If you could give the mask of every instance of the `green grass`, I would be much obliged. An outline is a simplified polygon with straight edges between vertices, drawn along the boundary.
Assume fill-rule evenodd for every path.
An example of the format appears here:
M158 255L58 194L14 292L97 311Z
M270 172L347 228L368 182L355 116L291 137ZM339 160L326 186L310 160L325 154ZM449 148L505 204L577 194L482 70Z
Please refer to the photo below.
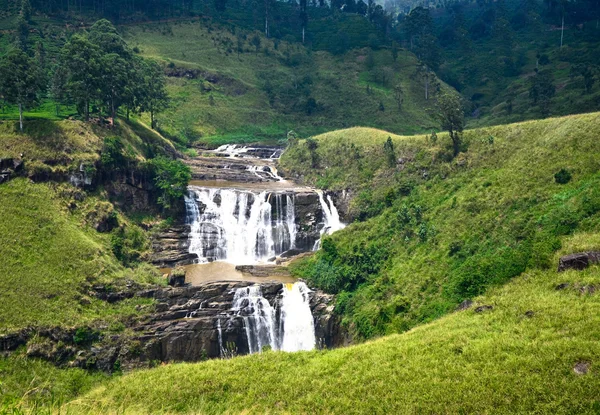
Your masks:
M182 22L170 25L150 24L123 27L128 44L139 47L142 55L185 68L199 69L213 75L196 80L169 78L168 90L173 100L173 106L159 117L160 128L169 136L185 141L197 140L213 145L234 140L243 142L254 141L274 142L285 138L288 131L294 130L303 136L356 125L377 126L398 132L411 133L431 128L434 123L426 110L431 104L424 99L422 88L412 78L417 61L413 54L402 52L397 63L392 62L390 51L375 52L375 62L382 67L388 67L394 77L387 86L380 86L365 70L364 62L367 49L353 50L339 57L325 52L311 52L299 45L280 42L276 50L272 40L263 38L261 49L257 54L249 39L244 41L244 52L239 55L228 45L237 45L236 37L216 24L200 22ZM405 88L404 106L400 112L390 89L399 81ZM320 104L320 109L311 115L305 114L304 103L311 96ZM268 79L273 89L274 101L270 103L264 87ZM384 102L385 111L379 111L379 102ZM372 92L367 94L367 84L372 87Z
M33 184L23 179L16 179L0 186L0 197L2 208L0 219L0 255L3 259L0 265L0 290L3 294L0 304L0 332L9 332L30 326L43 327L84 325L99 320L109 322L142 313L152 301L144 299L132 299L113 305L88 296L89 287L95 283L116 283L132 278L141 282L155 282L156 271L149 267L142 267L135 271L126 269L118 263L110 249L109 235L101 235L86 225L84 217L85 205L98 203L91 196L80 205L81 213L70 213L67 206L68 202L61 193L68 192L68 186L56 188L54 184Z
M477 314L473 309L452 314L403 334L389 336L356 346L330 351L291 354L270 352L252 356L194 364L175 364L136 373L113 380L66 406L73 413L141 414L228 413L455 413L551 413L555 414L596 413L599 408L600 379L597 365L600 358L598 325L600 321L600 295L580 295L575 289L555 290L557 284L599 284L600 269L594 268L584 272L531 271L477 299L477 304L493 305L493 310ZM591 364L589 374L575 375L574 366L580 362Z
M71 399L88 391L93 387L108 379L107 375L101 373L85 371L81 369L59 369L54 364L34 359L27 358L23 353L18 353L8 357L0 357L0 413L19 414L26 410L32 413L49 413L50 408L58 407Z
M600 225L600 166L595 155L599 152L600 114L596 113L466 131L464 137L469 149L452 162L448 135L440 135L437 144L425 141L424 137L393 137L396 149L396 158L403 160L394 168L387 167L383 144L389 134L373 130L353 129L316 137L318 168L310 169L312 159L305 143L301 142L284 155L281 164L289 173L302 175L309 183L336 190L348 189L355 195L350 211L358 221L324 241L322 252L296 265L296 274L330 291L339 292L338 306L347 327L360 339L402 331L439 317L452 310L463 300L484 293L489 287L498 286L527 270L554 268L553 252L561 248L561 237L576 232L595 233ZM553 175L563 168L569 170L574 178L567 185L556 184ZM598 243L588 243L580 249L600 248Z

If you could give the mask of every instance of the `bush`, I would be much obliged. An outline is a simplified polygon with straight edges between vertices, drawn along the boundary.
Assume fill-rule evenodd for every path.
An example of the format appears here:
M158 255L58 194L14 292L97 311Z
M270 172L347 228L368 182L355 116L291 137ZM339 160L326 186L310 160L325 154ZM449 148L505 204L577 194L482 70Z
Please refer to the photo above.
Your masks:
M191 169L179 160L172 160L162 156L159 156L147 162L147 164L150 169L155 184L161 193L158 199L158 203L165 209L170 209L175 201L182 198L186 192L187 186L191 177Z
M555 181L556 183L561 184L566 184L570 182L572 178L572 177L571 173L567 170L563 168L561 170L554 175Z

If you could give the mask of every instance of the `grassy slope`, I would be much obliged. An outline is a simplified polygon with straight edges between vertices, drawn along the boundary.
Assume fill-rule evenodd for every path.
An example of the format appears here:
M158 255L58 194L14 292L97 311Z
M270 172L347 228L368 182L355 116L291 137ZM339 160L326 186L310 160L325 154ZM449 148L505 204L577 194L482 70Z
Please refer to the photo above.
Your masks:
M108 383L67 406L75 413L306 413L582 413L595 413L599 407L598 394L600 387L597 363L600 358L599 335L600 295L579 295L575 289L556 291L555 286L562 283L597 284L600 280L600 269L595 268L582 273L528 272L504 287L495 289L487 295L477 299L477 303L493 305L492 311L477 314L473 309L453 314L400 335L393 335L360 345L332 351L290 354L268 353L224 361L212 361L199 364L177 364L132 374ZM590 373L582 376L575 374L574 367L579 361L591 364ZM524 314L533 311L531 318Z
M543 269L557 266L551 260L552 253L561 247L560 237L574 231L595 232L600 224L600 168L597 158L600 113L466 131L465 137L470 149L452 162L445 162L449 145L447 137L440 135L437 145L426 144L424 137L395 137L396 156L405 162L392 169L386 166L383 144L388 134L380 133L367 142L362 137L366 130L356 129L317 137L320 167L311 171L308 167L310 158L303 142L285 154L282 164L288 171L303 173L306 181L334 189L353 189L356 195L353 210L356 215L365 219L332 236L322 246L328 248L297 266L298 274L329 290L345 292L339 297L339 306L349 327L361 337L401 331L445 314L463 300L482 293L490 286L502 284L527 269ZM556 184L553 175L563 167L573 174L572 182L564 185Z
M428 129L434 124L425 110L428 106L421 86L411 78L415 71L416 60L413 54L401 52L397 65L393 63L389 51L375 52L376 66L394 68L394 80L387 86L378 85L367 72L364 63L366 50L356 50L339 57L323 52L308 53L302 46L281 42L275 51L272 41L262 38L261 51L257 54L249 39L243 43L244 51L238 59L236 51L228 51L227 40L237 45L236 37L215 25L201 21L169 25L153 24L124 27L126 39L130 45L139 47L144 56L172 62L181 67L202 69L221 76L222 80L211 84L205 80L169 79L169 89L174 101L172 108L159 117L160 127L170 134L191 138L202 136L204 141L215 143L263 138L274 140L282 139L291 128L303 135L357 125L376 126L406 133ZM311 77L310 93L323 108L311 116L305 114L302 104L308 96L296 90L295 84L307 76ZM398 111L391 87L400 81L404 86L405 93L403 111ZM277 96L274 105L270 105L263 87L267 79L271 82ZM384 103L385 111L378 110L380 101ZM297 63L288 64L287 54ZM367 94L367 84L374 90ZM214 104L210 104L210 95L214 100Z
M82 286L87 283L129 278L151 280L153 274L149 269L142 272L126 271L116 260L110 250L108 236L102 235L81 224L77 217L69 213L65 202L50 185L29 183L21 178L0 186L0 199L2 203L2 215L0 219L0 255L3 259L0 265L0 289L3 293L0 305L0 320L1 332L29 326L40 326L45 327L57 325L69 326L85 324L101 318L109 322L125 316L139 314L136 305L149 304L148 300L135 299L114 305L88 297Z

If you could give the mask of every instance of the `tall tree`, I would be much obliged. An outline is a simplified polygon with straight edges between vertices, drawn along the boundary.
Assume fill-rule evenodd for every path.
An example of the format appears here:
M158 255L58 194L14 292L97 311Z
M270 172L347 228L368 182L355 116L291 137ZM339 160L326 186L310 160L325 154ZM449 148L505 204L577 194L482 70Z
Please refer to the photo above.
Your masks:
M52 75L50 85L50 95L55 103L56 107L56 115L59 116L60 112L60 105L65 103L68 97L67 92L67 83L69 74L64 66L60 64L56 64L52 72Z
M446 92L441 94L438 98L437 107L437 117L443 130L447 130L453 145L453 152L454 156L459 154L462 142L462 133L464 129L464 112L461 98L458 94Z
M11 49L0 62L0 93L6 102L18 106L20 131L23 131L23 110L34 105L37 101L38 95L42 88L38 71L36 69L34 61L19 49Z
M169 101L166 89L166 85L164 73L161 67L155 62L150 61L144 62L143 71L144 76L143 91L143 96L140 103L140 109L141 111L150 113L151 121L151 128L156 130L156 114L162 111L168 107Z
M62 58L69 75L67 84L67 88L71 96L78 105L78 110L83 114L86 121L89 121L90 107L91 102L99 96L99 83L101 76L101 59L102 55L99 47L91 42L83 36L76 34L72 38L64 47L62 51Z

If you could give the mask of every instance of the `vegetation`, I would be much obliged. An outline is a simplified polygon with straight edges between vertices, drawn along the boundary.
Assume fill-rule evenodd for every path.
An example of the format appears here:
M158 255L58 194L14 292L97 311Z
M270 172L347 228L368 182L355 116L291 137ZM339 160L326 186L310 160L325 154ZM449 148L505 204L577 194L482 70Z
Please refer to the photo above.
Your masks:
M498 286L528 270L545 269L556 266L551 260L554 251L561 247L560 237L577 231L591 231L599 225L600 194L596 191L600 178L597 164L592 155L597 152L598 114L585 115L465 131L462 138L468 150L454 158L451 142L447 134L440 134L436 145L422 137L391 136L398 162L391 168L383 146L389 134L365 129L351 129L315 137L316 155L312 155L306 142L301 141L284 155L282 166L293 174L300 173L312 184L335 190L350 189L356 197L350 213L358 222L324 240L320 253L295 266L298 275L327 290L339 293L338 306L348 327L359 337L365 338L402 331L439 317L452 310L462 301L484 293L489 287ZM319 158L318 167L310 169L314 156ZM562 169L568 170L573 177L566 181Z
M600 386L594 363L600 358L596 328L599 323L600 299L598 295L582 294L578 288L597 284L600 270L596 267L582 273L572 271L559 274L552 270L531 270L503 287L493 289L489 294L477 298L474 308L452 314L403 334L392 335L360 345L328 351L289 354L276 352L193 364L173 364L124 376L97 388L66 406L73 414L102 413L144 414L149 413L337 413L341 414L378 413L596 413L598 406L597 391ZM570 248L581 249L580 243L591 236L582 234L564 241ZM247 373L254 373L269 381L259 381ZM558 284L568 284L568 289L556 290ZM477 312L477 307L482 305L493 307Z
M93 197L87 197L74 212L69 212L68 205L72 200L64 195L74 191L67 185L57 187L44 184L32 184L22 179L16 179L0 187L3 214L0 223L0 254L4 260L0 263L0 288L4 294L0 307L0 325L4 333L29 326L46 327L66 325L73 326L93 323L96 319L109 322L130 316L138 315L152 303L145 299L132 299L116 304L109 304L93 297L89 297L85 288L94 283L106 283L115 286L129 279L144 283L157 282L157 272L149 266L142 266L132 269L125 269L111 253L109 235L98 234L86 221L97 207L98 201Z

